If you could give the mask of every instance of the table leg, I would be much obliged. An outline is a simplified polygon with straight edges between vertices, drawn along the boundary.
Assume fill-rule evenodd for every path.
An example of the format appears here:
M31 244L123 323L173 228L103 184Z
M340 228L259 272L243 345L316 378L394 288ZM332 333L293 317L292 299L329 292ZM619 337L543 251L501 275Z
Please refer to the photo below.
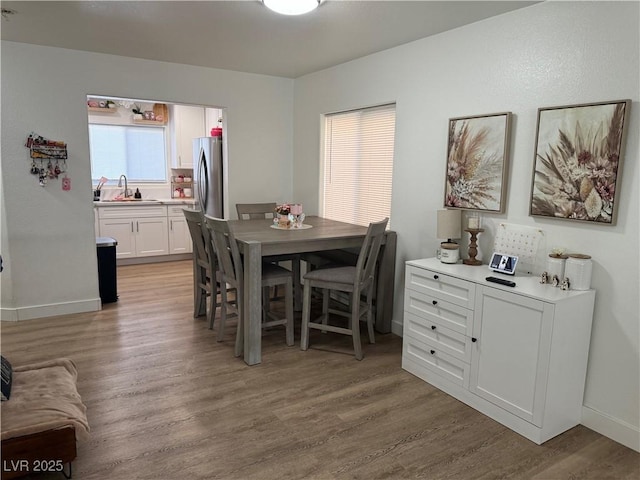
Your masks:
M261 318L262 296L262 265L261 242L249 241L246 245L244 252L244 288L243 309L242 313L244 321L244 360L249 365L253 365L261 363L261 343L262 333Z

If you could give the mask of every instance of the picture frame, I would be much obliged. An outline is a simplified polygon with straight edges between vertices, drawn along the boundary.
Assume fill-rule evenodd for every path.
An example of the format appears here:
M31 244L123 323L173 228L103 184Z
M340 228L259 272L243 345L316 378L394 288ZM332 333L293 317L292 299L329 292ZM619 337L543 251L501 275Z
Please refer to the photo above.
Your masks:
M451 118L449 122L448 144L445 183L444 207L453 209L472 210L499 213L504 213L505 209L510 139L511 111L490 114Z
M538 114L531 189L530 215L535 216L611 225L615 225L619 194L619 189L626 138L626 129L631 103L630 99L603 102L540 108Z

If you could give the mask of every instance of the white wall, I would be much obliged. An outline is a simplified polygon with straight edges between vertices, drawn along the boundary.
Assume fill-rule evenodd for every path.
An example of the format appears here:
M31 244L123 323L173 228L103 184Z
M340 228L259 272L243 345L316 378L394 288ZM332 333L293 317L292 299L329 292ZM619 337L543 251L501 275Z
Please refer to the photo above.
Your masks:
M597 294L584 405L583 423L638 450L640 446L638 273L639 217L638 175L639 83L639 4L635 2L547 2L425 39L297 79L295 84L294 145L294 196L310 214L312 205L318 205L319 145L320 118L323 113L395 101L397 105L396 143L391 227L398 232L398 256L393 330L401 333L404 260L433 256L439 240L435 237L435 213L443 204L448 118L507 111L513 111L511 163L506 214L481 216L489 231L480 237L482 251L491 252L495 225L501 221L544 229L548 247L562 244L574 252L591 253L594 263L593 284ZM622 178L617 190L619 207L616 227L528 217L528 210L538 108L619 99L633 99Z
M291 199L293 80L280 78L30 45L3 41L1 45L2 63L2 146L2 230L0 251L5 261L5 271L0 275L2 320L24 319L99 309L96 257L87 127L86 95L90 94L227 107L226 123L229 170L229 202L282 201ZM30 159L23 142L32 130L47 138L68 142L68 173L72 181L72 191L62 192L60 180L51 180L46 188L39 187L37 178L29 173Z

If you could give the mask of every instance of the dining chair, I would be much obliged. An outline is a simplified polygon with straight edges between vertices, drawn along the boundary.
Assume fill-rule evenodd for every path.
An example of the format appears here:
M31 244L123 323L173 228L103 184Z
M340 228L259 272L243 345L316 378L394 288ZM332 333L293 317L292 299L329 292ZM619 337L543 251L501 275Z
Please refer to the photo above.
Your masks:
M221 313L218 328L217 340L222 341L229 311L236 314L238 318L235 346L235 355L240 356L243 349L243 339L244 319L242 311L244 295L243 276L243 265L237 242L228 221L205 215L205 222L210 231L220 270L221 298ZM293 280L291 271L272 263L262 262L262 279L261 284L263 289L283 284L285 288L285 318L279 318L269 310L269 302L263 300L263 314L262 328L266 328L279 325L284 325L286 329L286 343L290 346L294 344L293 303ZM236 305L231 305L228 301L227 289L230 286L236 289Z
M243 203L237 203L236 208L239 220L261 219L270 218L270 219L274 218L276 206L276 202L269 202L267 203L251 203L247 204Z
M360 361L363 357L360 335L360 320L365 313L370 343L375 343L373 324L373 302L374 286L376 282L376 266L388 220L386 217L383 221L370 223L355 266L343 266L332 268L322 268L311 271L304 275L304 285L301 338L301 350L307 350L309 345L309 329L318 329L324 332L333 332L352 336L353 345L356 359ZM350 311L346 311L329 307L330 295L331 291L348 293L350 307ZM313 287L321 289L323 293L322 310L322 315L311 322L311 295ZM349 318L349 327L346 328L327 324L331 313ZM363 294L365 298L365 302L360 301Z
M196 317L207 314L207 298L210 297L210 307L208 313L209 328L213 328L217 304L217 296L219 292L219 283L217 280L217 261L215 253L212 251L213 245L210 239L210 233L206 227L202 213L198 210L185 209L183 210L193 244L194 266L194 317Z
M264 203L237 203L236 208L239 220L266 219L273 219L275 214L276 202L268 202ZM296 296L296 301L299 302L301 286L300 281L300 254L286 254L284 255L265 256L264 260L269 262L276 263L287 261L291 261L291 266L294 277L294 293ZM278 289L274 287L273 299L278 299Z

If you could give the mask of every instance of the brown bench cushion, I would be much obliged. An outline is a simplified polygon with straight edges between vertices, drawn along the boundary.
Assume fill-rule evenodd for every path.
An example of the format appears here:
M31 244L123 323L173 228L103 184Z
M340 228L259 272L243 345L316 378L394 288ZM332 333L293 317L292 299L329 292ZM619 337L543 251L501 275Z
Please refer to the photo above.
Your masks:
M83 440L88 438L89 427L86 415L86 409L76 388L77 369L71 360L65 358L13 368L13 382L10 400L0 403L2 422L1 440L5 440L73 425L77 440Z

